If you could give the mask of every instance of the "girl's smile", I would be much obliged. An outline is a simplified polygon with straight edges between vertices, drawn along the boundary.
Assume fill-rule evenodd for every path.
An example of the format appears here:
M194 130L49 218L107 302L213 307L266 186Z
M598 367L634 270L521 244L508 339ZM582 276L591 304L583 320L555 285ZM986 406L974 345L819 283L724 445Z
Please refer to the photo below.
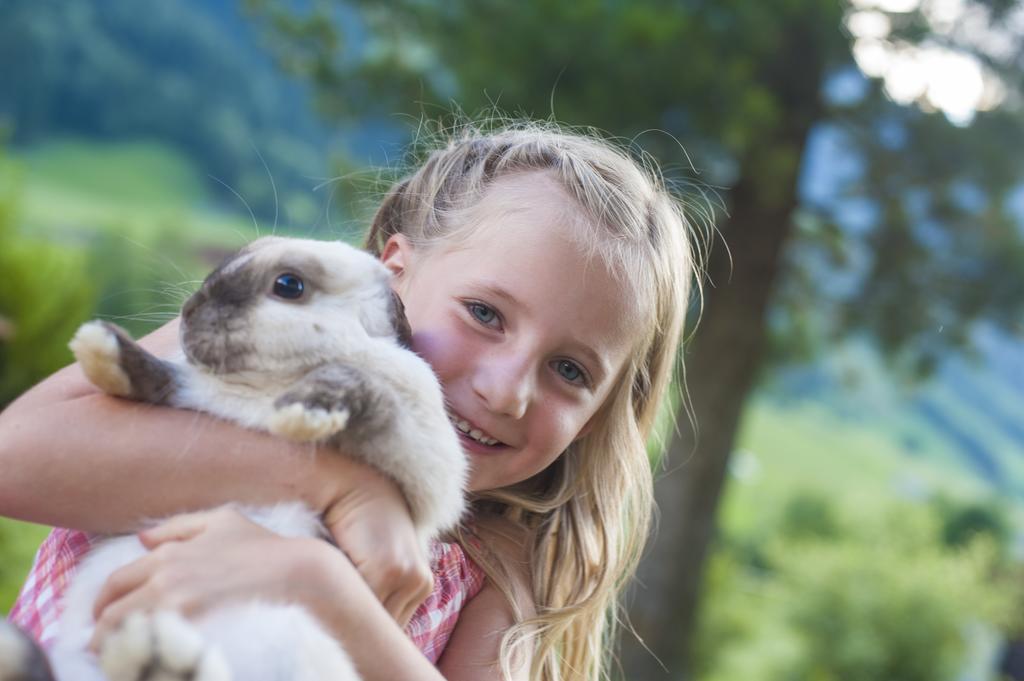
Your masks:
M505 446L503 443L495 439L458 415L456 414L451 414L451 418L452 422L463 438L468 440L472 443L481 444L489 448L483 451L490 451L497 447Z
M502 487L524 480L543 470L583 433L619 377L634 342L627 299L620 284L598 257L588 257L573 235L583 227L574 201L546 176L536 173L506 177L496 182L462 219L474 226L466 238L453 245L414 247L402 236L391 237L381 257L396 274L395 287L404 302L413 334L413 348L430 363L443 385L452 421L472 462L470 489L477 491Z

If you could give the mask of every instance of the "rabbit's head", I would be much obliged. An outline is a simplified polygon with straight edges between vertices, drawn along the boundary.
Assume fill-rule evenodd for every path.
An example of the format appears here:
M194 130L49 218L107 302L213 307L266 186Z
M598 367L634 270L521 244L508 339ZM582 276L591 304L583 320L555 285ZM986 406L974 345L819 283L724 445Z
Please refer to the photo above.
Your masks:
M215 373L266 371L284 373L302 371L339 357L372 337L388 337L407 344L408 328L400 303L390 290L388 270L372 256L344 243L268 237L252 242L213 271L182 308L181 345L190 362Z

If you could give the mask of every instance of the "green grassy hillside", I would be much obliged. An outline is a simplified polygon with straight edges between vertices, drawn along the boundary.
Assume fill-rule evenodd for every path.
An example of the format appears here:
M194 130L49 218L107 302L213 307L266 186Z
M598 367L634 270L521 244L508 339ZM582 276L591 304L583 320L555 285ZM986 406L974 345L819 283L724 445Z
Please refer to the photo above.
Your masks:
M818 490L845 506L876 505L885 501L924 501L943 494L962 499L998 499L1016 517L1024 519L1024 423L1013 416L1024 412L1024 396L1012 366L1024 366L1024 347L1010 339L993 339L988 331L979 335L980 358L973 362L951 357L934 378L918 383L896 383L882 362L862 346L838 349L811 368L795 369L766 384L748 407L731 468L731 481L723 508L723 522L728 531L742 535L773 523L773 510L794 491Z
M63 140L48 143L13 155L22 167L21 215L23 224L32 231L57 239L84 241L102 234L113 235L127 242L136 241L141 258L156 233L169 232L177 242L199 248L212 246L233 247L257 236L257 229L251 219L241 214L227 214L212 210L198 171L181 155L169 147L152 142L110 143Z

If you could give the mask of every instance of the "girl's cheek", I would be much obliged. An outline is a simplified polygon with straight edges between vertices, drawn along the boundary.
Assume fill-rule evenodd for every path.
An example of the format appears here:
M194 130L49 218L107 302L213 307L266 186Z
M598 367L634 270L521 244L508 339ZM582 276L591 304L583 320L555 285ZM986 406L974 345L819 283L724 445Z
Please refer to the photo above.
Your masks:
M460 370L469 365L473 350L471 339L467 338L465 334L461 334L450 326L444 326L414 333L412 345L414 351L426 360L441 379L458 374Z
M567 447L580 436L582 430L586 424L587 420L585 416L578 410L568 409L559 415L555 427L559 441L559 446L560 450Z

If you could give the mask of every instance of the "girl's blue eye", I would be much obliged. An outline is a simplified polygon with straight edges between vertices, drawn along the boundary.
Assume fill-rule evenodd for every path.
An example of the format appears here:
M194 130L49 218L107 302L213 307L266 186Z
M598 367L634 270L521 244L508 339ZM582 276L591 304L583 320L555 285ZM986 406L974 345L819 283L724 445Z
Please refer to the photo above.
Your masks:
M470 303L468 306L469 311L475 319L485 325L491 325L497 318L497 314L495 310L481 303Z
M569 381L575 383L584 379L584 375L579 366L572 362L567 360L559 360L557 363L557 370L560 376Z

